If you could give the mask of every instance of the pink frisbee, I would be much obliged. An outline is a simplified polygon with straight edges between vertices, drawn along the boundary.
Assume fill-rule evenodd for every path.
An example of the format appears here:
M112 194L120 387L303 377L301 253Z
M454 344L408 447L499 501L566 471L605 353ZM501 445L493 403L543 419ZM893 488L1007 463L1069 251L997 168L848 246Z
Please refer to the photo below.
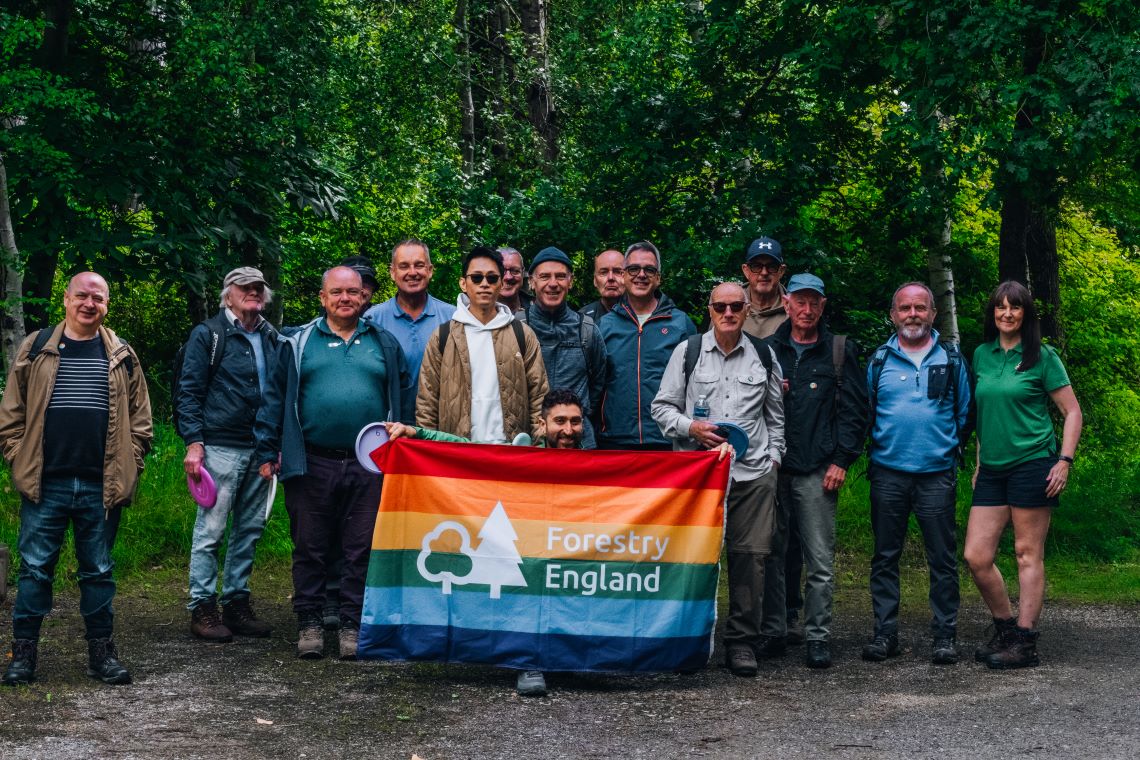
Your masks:
M204 509L209 509L215 506L217 499L217 491L215 483L212 477L204 467L200 467L200 478L197 482L189 475L187 475L187 483L189 491L194 501Z

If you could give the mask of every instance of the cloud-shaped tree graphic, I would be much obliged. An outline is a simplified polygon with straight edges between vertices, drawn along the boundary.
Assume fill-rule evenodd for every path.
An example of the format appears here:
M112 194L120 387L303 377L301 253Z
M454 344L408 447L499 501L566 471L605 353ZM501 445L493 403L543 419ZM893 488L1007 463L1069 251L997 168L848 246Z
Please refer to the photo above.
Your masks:
M452 583L456 582L463 583L463 579L470 574L474 562L470 536L465 526L455 521L448 520L440 523L423 538L421 551L417 558L417 568L422 577L432 582L441 582L443 594L450 594ZM436 572L428 569L428 560L432 553L432 544L438 540L446 531L454 531L459 535L460 539L459 553L470 560L466 564L468 572L458 576L450 570L443 570ZM455 567L458 563L447 562L445 566Z

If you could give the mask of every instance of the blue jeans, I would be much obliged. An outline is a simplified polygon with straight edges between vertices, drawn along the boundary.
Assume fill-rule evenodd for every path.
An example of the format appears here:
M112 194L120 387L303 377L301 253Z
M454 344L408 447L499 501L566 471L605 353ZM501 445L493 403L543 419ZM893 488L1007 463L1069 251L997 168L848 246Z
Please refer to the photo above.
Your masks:
M214 479L218 494L216 505L211 509L198 508L193 534L189 570L190 610L204 603L215 603L218 578L218 554L228 519L231 523L226 551L221 600L223 606L234 599L250 596L249 581L252 570L255 548L265 526L266 506L270 483L258 475L253 448L238 448L209 445L206 449L204 465Z
M13 637L21 639L38 639L43 618L52 608L54 574L69 522L73 527L80 596L80 610L85 622L87 639L110 638L113 628L112 602L116 588L112 572L113 566L105 534L105 517L102 482L75 478L44 478L39 504L22 497L18 546L21 562L13 614Z
M931 634L935 637L955 637L959 598L955 520L956 472L952 469L931 473L908 473L873 464L869 470L872 527L875 545L871 568L870 583L876 634L897 634L900 596L899 562L907 532L908 517L913 511L922 534L930 578L929 603L932 611Z

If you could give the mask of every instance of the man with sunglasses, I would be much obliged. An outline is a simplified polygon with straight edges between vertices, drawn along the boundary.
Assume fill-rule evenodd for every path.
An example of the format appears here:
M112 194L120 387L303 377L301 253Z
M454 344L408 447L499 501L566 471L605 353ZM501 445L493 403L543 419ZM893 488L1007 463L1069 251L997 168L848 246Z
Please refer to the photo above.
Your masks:
M606 449L645 450L671 450L672 446L654 422L650 409L672 350L697 331L693 322L670 298L659 290L661 278L661 257L656 247L650 242L642 241L630 245L624 255L624 276L626 291L615 307L601 319L600 327L607 351L607 381L600 408L601 424L598 436L598 447Z
M592 449L596 447L594 429L588 415L598 408L605 381L606 355L604 342L595 321L567 307L566 298L573 281L571 260L562 250L552 246L539 252L531 264L530 279L535 298L527 309L516 313L515 317L525 322L535 332L540 344L550 387L570 389L582 400L585 415L583 448Z
M774 333L776 329L787 318L782 299L785 292L781 280L786 270L781 244L770 237L761 237L752 241L747 251L745 262L742 266L742 272L749 285L748 290L749 307L743 329L758 338L766 338Z
M766 559L771 549L774 526L777 470L785 452L782 373L768 346L742 331L747 304L743 287L734 283L722 283L713 289L708 306L713 330L675 347L652 405L653 418L676 450L713 449L726 442L727 433L719 423L730 422L740 426L748 435L748 449L733 462L726 514L726 534L729 604L725 633L726 665L735 676L753 677L759 672L754 647L759 646ZM694 408L700 397L707 398L709 418L695 419ZM690 356L696 350L695 364Z
M424 353L416 405L416 424L483 443L507 443L523 432L536 439L540 433L542 399L549 389L540 343L531 328L515 320L510 309L499 301L505 267L502 256L495 250L477 246L463 260L458 301L454 317L435 331Z
M804 595L805 664L813 669L831 666L830 635L834 581L835 522L838 491L845 481L847 470L862 453L867 428L868 394L855 345L844 337L831 334L821 322L826 300L823 280L805 272L791 277L783 300L788 317L766 341L778 359L788 386L784 396L787 450L778 475L778 503L785 516L798 527L799 541L794 550L801 551L806 572L806 591ZM784 570L785 543L778 534L767 570L775 575L766 585L762 653L783 644L770 641L769 631L781 631L785 625Z

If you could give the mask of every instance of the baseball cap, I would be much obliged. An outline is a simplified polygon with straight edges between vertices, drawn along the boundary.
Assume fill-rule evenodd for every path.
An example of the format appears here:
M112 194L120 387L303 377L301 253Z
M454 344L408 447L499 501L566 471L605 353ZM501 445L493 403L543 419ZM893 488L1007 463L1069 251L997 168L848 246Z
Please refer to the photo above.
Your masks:
M791 293L803 290L812 290L825 297L824 282L818 277L809 273L801 273L792 276L789 280L786 289L787 293Z
M371 261L368 257L361 255L353 255L342 260L341 265L351 268L360 275L364 285L376 290L379 285L374 268Z
M752 241L748 248L746 259L746 263L750 262L756 258L762 256L767 256L772 258L780 264L784 264L784 259L782 255L782 248L779 242L769 237L761 237Z
M232 285L247 285L259 282L263 284L268 284L263 274L259 269L252 267L239 267L229 272L224 279L223 287L228 287Z

